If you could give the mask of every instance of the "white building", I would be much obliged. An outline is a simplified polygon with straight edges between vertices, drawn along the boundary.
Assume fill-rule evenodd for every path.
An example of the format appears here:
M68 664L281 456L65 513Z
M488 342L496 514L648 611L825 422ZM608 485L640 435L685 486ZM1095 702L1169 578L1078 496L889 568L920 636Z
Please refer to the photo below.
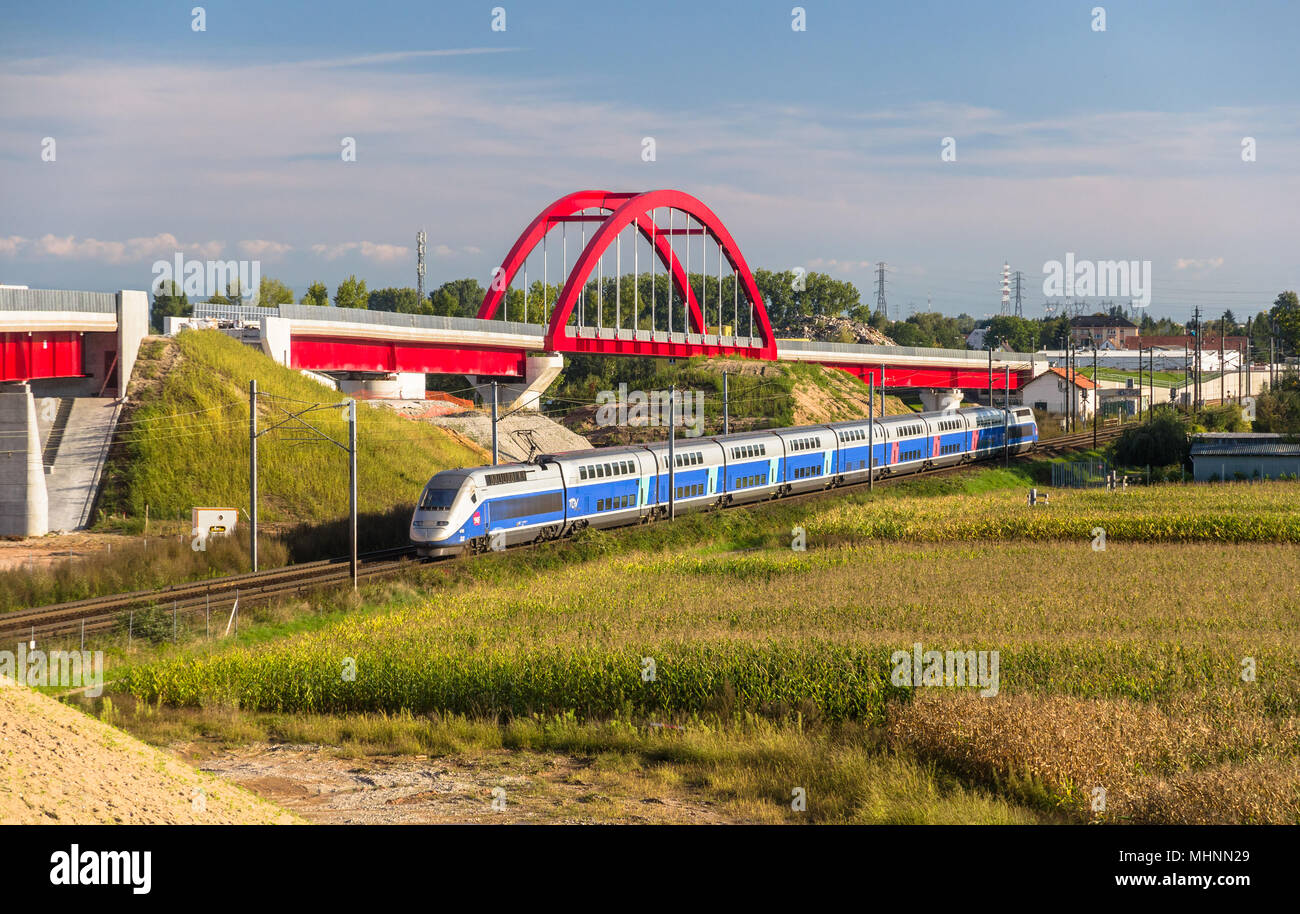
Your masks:
M1096 385L1089 379L1075 371L1072 376L1064 368L1052 367L1029 382L1021 389L1022 404L1053 414L1064 415L1070 411L1071 398L1073 398L1075 415L1081 420L1090 418L1094 407Z

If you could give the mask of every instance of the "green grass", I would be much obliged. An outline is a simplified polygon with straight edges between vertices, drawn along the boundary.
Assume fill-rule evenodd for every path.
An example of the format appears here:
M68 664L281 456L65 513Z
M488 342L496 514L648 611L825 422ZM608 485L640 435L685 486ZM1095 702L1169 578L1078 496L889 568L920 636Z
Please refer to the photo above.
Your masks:
M1018 473L988 470L859 495L715 514L435 568L367 593L359 610L343 616L331 611L244 645L168 647L154 660L144 653L112 685L137 697L141 713L250 740L271 738L343 746L343 751L435 753L463 751L454 734L469 728L481 746L598 754L619 770L652 766L670 785L694 778L740 820L787 821L789 784L815 783L819 821L1004 821L1012 808L1071 821L1294 822L1300 814L1300 668L1293 646L1300 563L1286 528L1256 525L1258 519L1291 514L1298 486L1158 487L1125 493L1073 492L1046 511L1022 506ZM890 682L891 654L916 642L931 650L998 650L999 696L981 699L974 689L909 689ZM1117 530L1126 516L1135 522L1130 541L1113 534L1104 552L1092 549L1091 524ZM1099 813L1089 805L1089 785L1107 785L1111 806ZM789 549L790 527L806 527L809 551ZM1249 527L1260 542L1230 546L1223 539ZM1049 519L1046 527L1004 525L1018 514ZM1159 531L1200 542L1148 542ZM1084 533L1053 539L1055 522ZM655 678L643 678L646 657L655 659ZM890 784L874 792L865 784L876 777Z
M261 395L258 424L265 430L286 417L285 409L296 410L314 403L340 403L344 397L217 331L185 331L174 342L179 358L123 422L120 442L106 469L106 485L101 505L105 515L125 518L101 520L100 527L142 528L146 507L152 519L187 524L192 506L233 506L246 513L248 505L248 385L256 377ZM388 410L364 405L359 407L358 440L359 505L362 513L381 514L413 503L433 472L449 467L480 464L480 456L437 427L411 421ZM347 514L348 481L346 452L306 432L288 431L267 433L259 441L260 520L274 524L331 522ZM322 432L346 444L348 429L341 409L316 410L307 417ZM149 342L142 363L146 372L165 354L161 341Z
M1182 372L1169 371L1143 372L1098 367L1096 374L1099 379L1111 381L1124 381L1132 378L1135 384L1141 378L1143 387L1153 386L1164 388L1183 387L1190 377ZM1082 366L1078 370L1084 377L1093 378L1093 369L1089 366ZM1219 372L1202 372L1202 380L1212 380L1219 377Z

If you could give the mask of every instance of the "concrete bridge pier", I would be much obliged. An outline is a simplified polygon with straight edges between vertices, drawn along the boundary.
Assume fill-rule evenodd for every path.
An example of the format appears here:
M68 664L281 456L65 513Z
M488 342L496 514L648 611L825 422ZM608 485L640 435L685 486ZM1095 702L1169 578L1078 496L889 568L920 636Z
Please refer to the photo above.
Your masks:
M564 366L563 356L558 353L529 353L525 359L525 377L523 382L498 382L498 405L501 412L518 409L539 410L541 396L558 377ZM494 378L481 376L466 376L485 404L490 405Z
M28 383L0 385L0 492L0 536L43 536L49 532L49 508L44 466L35 402Z
M425 398L425 374L421 372L397 372L385 374L360 372L353 372L337 381L338 390L346 395L359 398L400 399L421 400Z
M940 411L950 409L957 409L961 407L963 398L963 393L961 389L953 388L932 388L921 390L920 395L925 411Z

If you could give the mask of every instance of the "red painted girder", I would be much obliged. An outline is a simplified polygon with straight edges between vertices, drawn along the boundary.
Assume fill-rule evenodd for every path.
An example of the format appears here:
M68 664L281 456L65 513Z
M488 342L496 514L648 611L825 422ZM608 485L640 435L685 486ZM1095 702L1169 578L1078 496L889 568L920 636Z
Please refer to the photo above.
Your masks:
M78 331L30 332L0 332L0 381L19 381L43 378L76 377L84 376L82 334Z
M572 338L572 345L566 352L647 357L688 358L695 356L735 356L758 359L764 358L762 347L740 347L716 344L690 344L677 342L581 337Z
M827 362L822 362L825 366L843 370L865 381L874 378L876 385L883 384L888 387L987 389L989 378L987 370L934 366L898 366ZM1018 389L1026 382L1025 372L1014 371L1009 374L1011 378L1010 389ZM994 369L993 386L996 390L1007 389L1003 370Z
M473 374L520 377L525 375L525 351L487 347L474 347L354 338L301 336L295 335L291 338L290 355L291 366L300 369L329 371L417 372L443 374Z

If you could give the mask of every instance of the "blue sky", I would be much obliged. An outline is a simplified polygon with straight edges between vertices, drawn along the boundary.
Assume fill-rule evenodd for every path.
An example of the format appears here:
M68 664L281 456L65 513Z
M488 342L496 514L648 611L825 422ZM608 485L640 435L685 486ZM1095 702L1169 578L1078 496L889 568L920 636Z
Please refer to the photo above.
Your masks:
M205 3L206 32L191 31L191 3L7 3L0 25L0 281L56 288L147 288L157 259L253 257L299 292L314 278L333 286L353 272L375 286L414 285L414 233L422 224L429 232L429 285L468 275L485 281L524 225L549 201L571 190L677 188L697 195L724 220L754 267L816 269L851 280L869 297L875 261L888 261L890 308L988 314L997 310L1001 262L1027 275L1027 315L1041 314L1043 263L1052 258L1151 260L1153 313L1184 318L1193 304L1251 314L1300 281L1300 81L1294 61L1300 6L1294 3L1106 2L805 2L807 31L791 31L791 3L584 3L492 1L481 3ZM343 136L357 138L357 162L340 161ZM506 8L506 31L491 31L491 8ZM656 139L657 161L640 160L644 136ZM1242 162L1241 141L1256 139L1258 161ZM941 162L940 143L955 138L957 161ZM45 136L56 139L56 161L40 159ZM1106 10L1106 32L1094 32L1092 7Z

